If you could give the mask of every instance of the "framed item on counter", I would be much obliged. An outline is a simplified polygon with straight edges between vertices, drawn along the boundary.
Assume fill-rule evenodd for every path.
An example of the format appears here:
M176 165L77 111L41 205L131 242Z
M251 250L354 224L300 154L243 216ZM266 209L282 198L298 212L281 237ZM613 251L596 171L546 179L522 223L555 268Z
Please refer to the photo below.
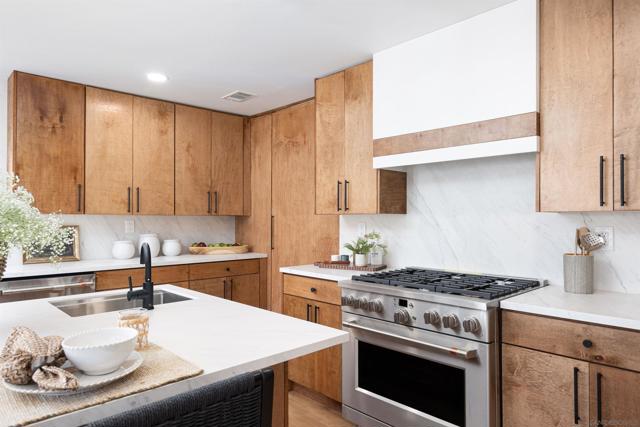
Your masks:
M60 259L61 262L74 261L80 261L80 254L79 247L80 249L79 226L77 225L66 225L62 228L70 228L74 230L74 238L66 247ZM28 258L23 254L23 263L28 264L49 263L51 254L48 248L45 248L39 256Z

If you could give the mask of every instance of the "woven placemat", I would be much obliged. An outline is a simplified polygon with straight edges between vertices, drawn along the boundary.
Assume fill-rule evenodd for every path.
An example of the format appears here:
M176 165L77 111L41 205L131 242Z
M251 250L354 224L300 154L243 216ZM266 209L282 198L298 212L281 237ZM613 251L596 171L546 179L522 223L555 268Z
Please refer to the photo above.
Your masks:
M151 344L144 350L140 352L144 359L142 365L135 371L126 377L120 380L93 391L69 396L48 397L27 395L12 392L0 385L0 427L21 426L103 403L129 395L195 376L201 374L202 370L172 353L156 345Z
M374 265L360 266L356 266L352 264L332 264L328 262L315 262L314 266L321 268L335 269L342 270L365 271L369 271L371 272L383 270L388 267L385 265Z

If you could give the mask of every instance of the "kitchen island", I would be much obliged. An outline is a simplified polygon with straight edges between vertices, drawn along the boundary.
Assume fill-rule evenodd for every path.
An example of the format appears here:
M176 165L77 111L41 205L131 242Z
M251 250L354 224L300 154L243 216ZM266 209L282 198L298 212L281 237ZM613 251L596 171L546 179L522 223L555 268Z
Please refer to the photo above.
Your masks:
M67 427L80 425L118 413L140 405L176 395L238 374L268 367L348 341L348 333L335 329L242 304L170 285L162 285L155 288L191 298L191 300L159 305L150 313L149 341L166 349L201 368L204 372L198 376L40 422L32 425L54 427ZM117 326L116 311L72 318L49 303L79 296L64 297L0 304L0 342L4 342L12 327L19 325L29 327L42 336L51 335L67 336L85 330ZM123 294L122 290L95 293L100 296ZM90 298L93 294L85 294L82 298Z

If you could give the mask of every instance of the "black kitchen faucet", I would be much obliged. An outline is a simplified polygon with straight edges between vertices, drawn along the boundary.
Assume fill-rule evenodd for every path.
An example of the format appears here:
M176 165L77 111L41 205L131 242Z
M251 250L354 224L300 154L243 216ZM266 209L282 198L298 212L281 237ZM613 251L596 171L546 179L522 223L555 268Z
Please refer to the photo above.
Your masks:
M130 301L133 299L142 299L143 304L142 307L149 310L154 309L153 301L154 287L151 276L151 255L148 243L143 243L140 250L140 264L145 264L145 273L144 282L141 290L133 291L131 276L129 276L129 290L127 293L127 300Z

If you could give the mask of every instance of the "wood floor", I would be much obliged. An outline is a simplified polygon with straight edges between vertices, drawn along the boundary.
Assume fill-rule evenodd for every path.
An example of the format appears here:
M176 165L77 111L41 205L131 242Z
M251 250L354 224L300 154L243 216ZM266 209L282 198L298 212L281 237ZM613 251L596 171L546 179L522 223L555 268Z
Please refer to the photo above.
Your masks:
M335 402L324 401L316 399L310 396L308 392L295 388L289 392L289 420L288 427L309 427L313 426L324 427L353 427L354 425L342 418L339 404Z

